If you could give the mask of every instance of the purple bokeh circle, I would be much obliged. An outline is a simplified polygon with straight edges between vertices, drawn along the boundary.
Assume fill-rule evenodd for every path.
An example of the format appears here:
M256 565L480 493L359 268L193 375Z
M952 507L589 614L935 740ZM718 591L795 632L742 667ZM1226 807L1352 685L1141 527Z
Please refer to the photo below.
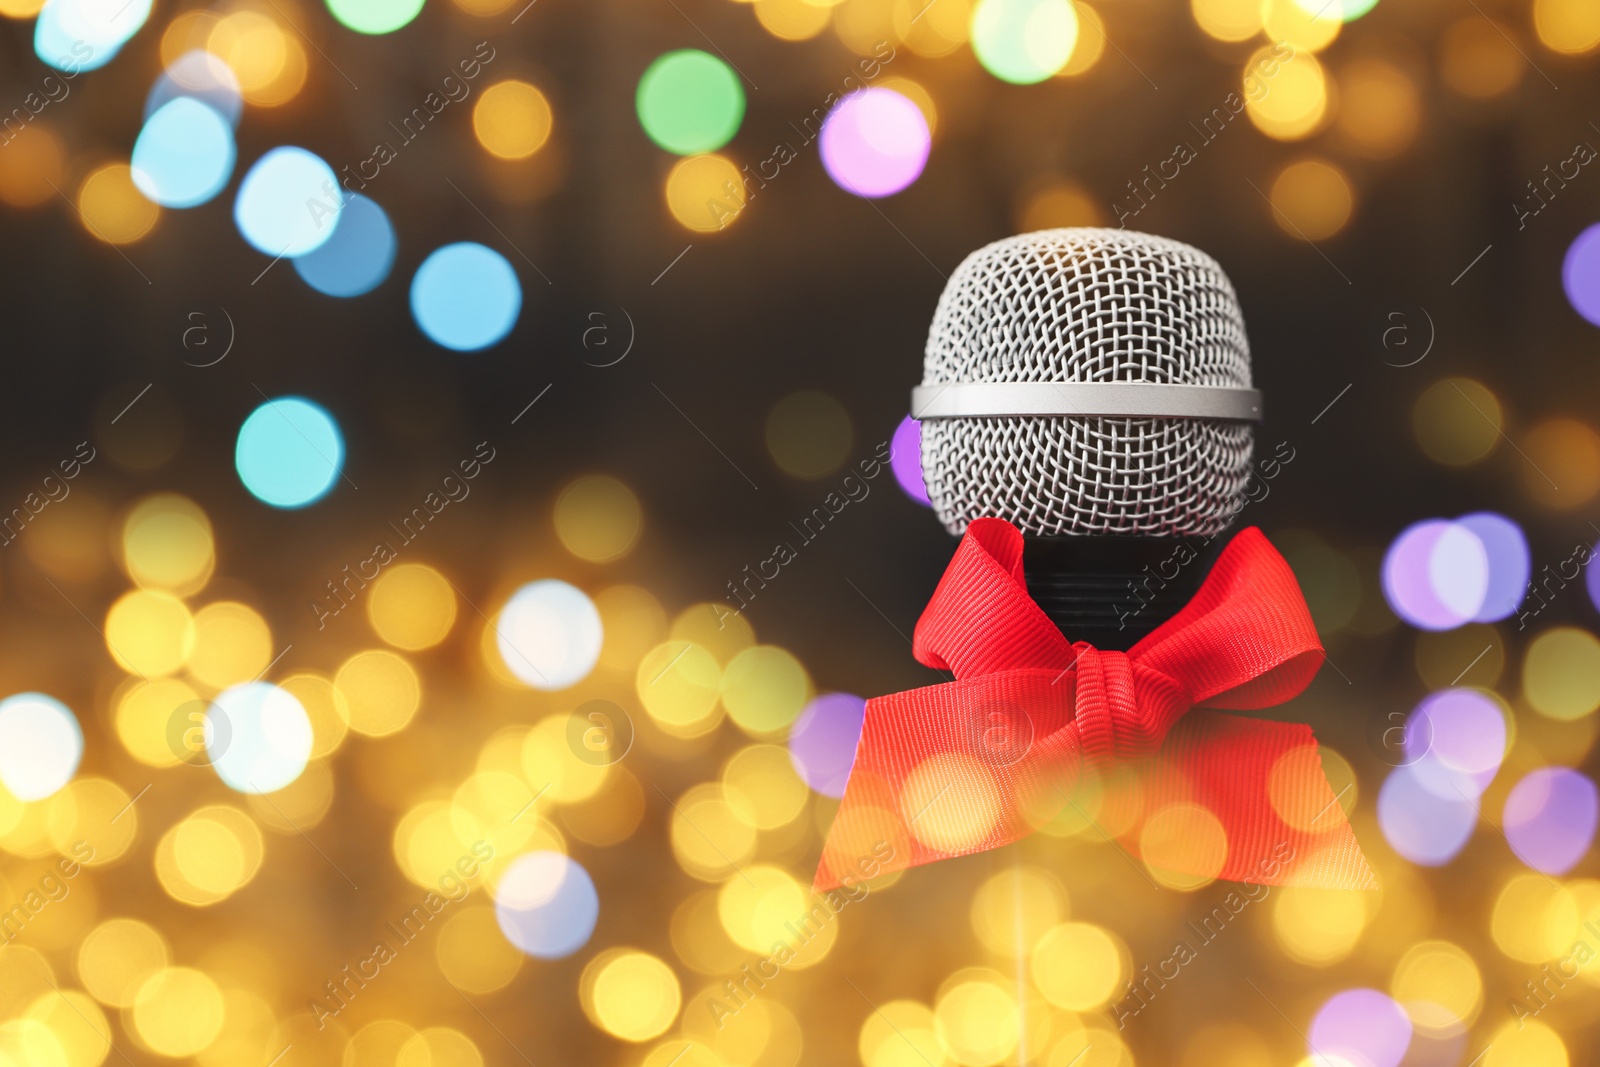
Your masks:
M927 121L914 101L888 88L874 87L852 93L837 104L825 121L820 136L820 152L827 174L843 189L860 197L875 198L891 195L909 186L920 176L930 153L931 139Z
M1600 325L1600 222L1582 231L1569 247L1563 262L1562 279L1567 298L1576 312L1592 324Z
M1412 1037L1412 1025L1406 1012L1398 1003L1380 991L1368 988L1355 988L1336 994L1325 1003L1313 1020L1308 1038L1309 1051L1315 1057L1347 1062L1353 1067L1397 1067L1404 1057Z
M1402 766L1392 771L1380 789L1377 806L1379 824L1390 846L1404 859L1421 866L1441 866L1453 860L1471 837L1477 821L1477 810L1469 799L1442 797L1422 783L1412 767Z
M1519 608L1524 598L1531 571L1531 557L1526 537L1518 524L1506 517L1492 512L1477 512L1460 517L1456 522L1478 537L1488 558L1488 583L1482 606L1471 620L1482 623L1498 621L1507 618Z
M1577 771L1562 767L1545 767L1529 773L1511 791L1505 804L1503 828L1513 851L1528 866L1550 875L1564 875L1585 856L1594 838L1600 809L1600 796L1593 781Z
M891 441L891 468L900 487L910 499L924 506L932 507L923 478L921 451L920 423L908 415L897 426Z
M791 729L788 742L791 761L800 777L816 792L834 798L843 796L853 762L864 719L865 699L846 693L830 693L815 698L804 708Z
M1436 519L1414 523L1397 536L1385 556L1382 571L1383 590L1392 610L1408 623L1421 629L1444 630L1455 628L1477 616L1484 607L1490 580L1489 555L1479 538L1469 527L1448 520Z
M1407 720L1403 736L1407 762L1417 783L1433 794L1451 801L1471 800L1482 794L1493 780L1504 757L1508 737L1505 717L1497 701L1482 691L1463 687L1440 690L1423 699Z

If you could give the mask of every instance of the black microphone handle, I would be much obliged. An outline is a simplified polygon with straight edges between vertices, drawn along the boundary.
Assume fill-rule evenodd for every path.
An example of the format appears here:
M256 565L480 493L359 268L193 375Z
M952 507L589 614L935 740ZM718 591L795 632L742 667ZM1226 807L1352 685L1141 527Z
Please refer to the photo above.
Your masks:
M1071 641L1086 641L1098 649L1124 651L1180 610L1195 595L1226 538L1163 538L1104 536L1030 537L1024 541L1024 567L1027 589L1034 600Z

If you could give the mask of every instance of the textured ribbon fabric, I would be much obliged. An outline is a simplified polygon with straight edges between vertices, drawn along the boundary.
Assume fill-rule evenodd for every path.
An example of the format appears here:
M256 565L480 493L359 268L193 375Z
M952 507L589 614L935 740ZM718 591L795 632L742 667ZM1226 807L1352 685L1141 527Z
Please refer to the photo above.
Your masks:
M866 876L1000 847L1040 829L1068 832L1093 820L1097 838L1108 824L1127 848L1174 884L1202 878L1333 888L1376 888L1376 882L1323 771L1309 726L1242 717L1208 709L1254 710L1282 703L1305 690L1324 655L1302 595L1289 566L1256 527L1243 530L1226 546L1191 603L1124 654L1070 642L1031 599L1024 584L1022 535L1003 519L972 522L914 631L913 654L923 664L954 673L954 681L869 700L849 782L824 848L814 887L827 890Z

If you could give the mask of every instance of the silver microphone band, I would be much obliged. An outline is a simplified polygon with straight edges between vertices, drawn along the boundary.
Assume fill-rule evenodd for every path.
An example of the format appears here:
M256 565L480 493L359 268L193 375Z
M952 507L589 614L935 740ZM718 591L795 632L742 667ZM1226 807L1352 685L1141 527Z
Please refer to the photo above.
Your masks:
M1197 418L1250 421L1262 421L1262 392L1253 388L1130 382L975 382L916 386L912 391L911 414L914 419L1013 416L1088 416Z

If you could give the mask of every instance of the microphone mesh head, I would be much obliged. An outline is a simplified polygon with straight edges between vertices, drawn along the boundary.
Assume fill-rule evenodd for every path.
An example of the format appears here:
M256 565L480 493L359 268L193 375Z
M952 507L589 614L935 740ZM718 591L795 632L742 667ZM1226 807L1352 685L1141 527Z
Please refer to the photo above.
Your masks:
M974 252L957 267L940 298L927 342L923 385L969 382L1134 382L1251 387L1249 348L1236 293L1217 261L1191 246L1164 238L1114 229L1071 228L1040 231L996 242ZM920 423L924 479L936 512L950 533L959 534L977 517L1003 517L1028 535L1212 536L1225 528L1243 501L1251 463L1254 432L1248 422L1195 418L1026 416L929 418Z

